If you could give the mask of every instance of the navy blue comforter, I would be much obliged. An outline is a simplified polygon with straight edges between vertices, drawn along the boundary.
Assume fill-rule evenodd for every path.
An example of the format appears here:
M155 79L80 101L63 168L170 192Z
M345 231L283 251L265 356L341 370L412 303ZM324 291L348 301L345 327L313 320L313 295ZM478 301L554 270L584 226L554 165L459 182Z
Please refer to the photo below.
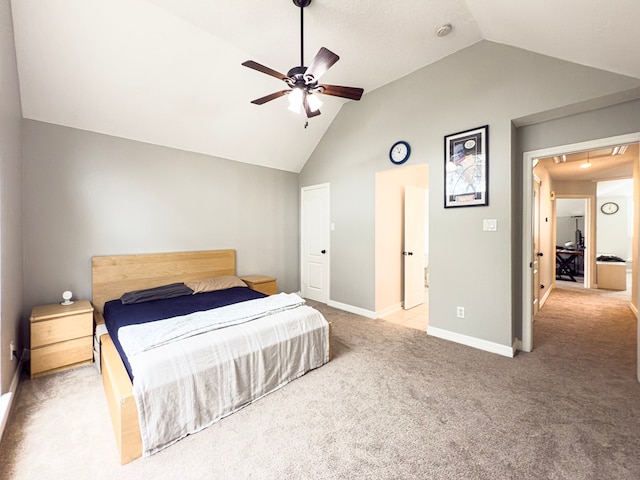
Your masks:
M124 326L150 322L187 314L195 312L208 310L248 300L265 297L266 295L245 287L234 287L228 289L172 298L132 304L123 304L119 299L110 301L105 303L103 312L106 327L123 361L131 379L133 380L131 367L118 339L117 333L119 328Z

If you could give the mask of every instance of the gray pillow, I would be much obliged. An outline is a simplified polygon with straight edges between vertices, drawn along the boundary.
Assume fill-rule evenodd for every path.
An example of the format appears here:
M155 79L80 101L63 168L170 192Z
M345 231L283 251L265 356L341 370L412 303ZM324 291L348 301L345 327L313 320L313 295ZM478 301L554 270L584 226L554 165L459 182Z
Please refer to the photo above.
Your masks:
M128 304L141 303L160 299L164 299L193 294L193 290L185 285L184 283L176 283L152 288L129 292L122 295L120 299L123 304Z

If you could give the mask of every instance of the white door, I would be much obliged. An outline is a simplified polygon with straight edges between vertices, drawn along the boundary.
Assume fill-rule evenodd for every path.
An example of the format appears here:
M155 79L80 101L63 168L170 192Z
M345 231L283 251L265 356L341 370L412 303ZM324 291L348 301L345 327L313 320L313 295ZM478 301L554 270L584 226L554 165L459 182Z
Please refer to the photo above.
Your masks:
M329 295L329 183L302 188L301 196L301 293L304 298L327 303Z
M410 309L424 302L425 289L424 280L425 259L424 254L425 247L424 236L425 208L425 189L416 186L406 185L405 190L404 221L404 247L403 251L404 303L404 309Z

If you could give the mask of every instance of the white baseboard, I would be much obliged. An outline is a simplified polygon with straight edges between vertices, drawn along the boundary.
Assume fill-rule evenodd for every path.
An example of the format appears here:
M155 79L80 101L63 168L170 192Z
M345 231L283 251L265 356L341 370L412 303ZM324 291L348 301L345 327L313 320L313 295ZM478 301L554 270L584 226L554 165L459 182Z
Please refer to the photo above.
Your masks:
M330 300L329 300L327 304L328 306L359 315L369 318L374 319L378 318L375 312L358 307Z
M429 326L427 329L427 334L435 337L444 339L489 352L508 357L514 357L515 352L514 346L510 347L492 342L465 335L434 327Z
M555 285L552 285L551 287L547 289L547 290L540 300L540 303L539 308L542 308L549 296Z
M23 360L19 360L18 365L15 372L8 392L0 397L0 441L2 439L6 425L8 421L14 399L18 389L21 374L24 364Z

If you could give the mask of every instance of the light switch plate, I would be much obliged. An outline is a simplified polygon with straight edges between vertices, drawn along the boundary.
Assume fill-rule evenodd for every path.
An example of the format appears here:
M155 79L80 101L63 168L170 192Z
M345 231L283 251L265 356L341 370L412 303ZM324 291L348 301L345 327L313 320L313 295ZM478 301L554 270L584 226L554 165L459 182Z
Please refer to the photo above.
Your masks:
M483 231L497 231L497 219L484 219L483 222Z

